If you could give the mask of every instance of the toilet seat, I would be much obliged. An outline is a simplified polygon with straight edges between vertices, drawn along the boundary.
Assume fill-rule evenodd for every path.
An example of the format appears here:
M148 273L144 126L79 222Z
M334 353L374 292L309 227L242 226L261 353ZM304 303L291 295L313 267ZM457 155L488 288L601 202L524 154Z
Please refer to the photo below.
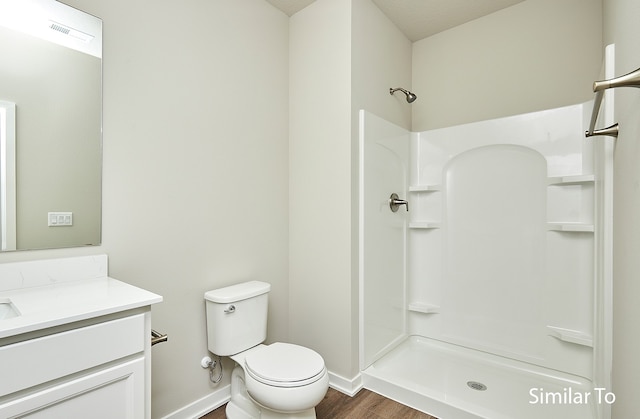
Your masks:
M325 375L326 370L323 358L316 352L308 348L297 345L285 343L275 343L251 353L246 356L244 364L246 372L256 380L264 384L277 387L299 387L313 383Z

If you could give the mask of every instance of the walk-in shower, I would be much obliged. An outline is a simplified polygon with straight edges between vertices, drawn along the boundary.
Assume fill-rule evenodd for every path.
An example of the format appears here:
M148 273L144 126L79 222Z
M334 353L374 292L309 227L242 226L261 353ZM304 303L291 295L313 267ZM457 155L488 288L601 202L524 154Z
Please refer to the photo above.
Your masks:
M607 212L611 163L604 147L614 140L583 137L592 105L590 103L413 134L362 110L361 114L361 337L361 367L364 386L444 419L457 418L601 418L597 410L607 409L605 397L611 398L603 358L603 274ZM405 197L410 211L392 211Z
M588 103L423 132L411 133L363 110L360 114L360 355L363 385L368 388L443 419L487 418L494 419L568 419L607 418L614 395L610 389L610 307L612 160L613 137L585 138L593 103ZM393 211L394 204L406 205L407 211Z

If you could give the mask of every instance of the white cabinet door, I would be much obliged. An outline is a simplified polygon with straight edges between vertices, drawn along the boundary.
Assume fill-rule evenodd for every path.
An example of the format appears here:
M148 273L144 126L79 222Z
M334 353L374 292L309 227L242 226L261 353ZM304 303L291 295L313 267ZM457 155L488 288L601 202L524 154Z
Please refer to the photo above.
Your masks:
M49 419L53 418L80 419L88 418L97 419L136 419L145 417L145 369L144 357L141 356L108 368L96 370L90 374L77 377L57 383L51 386L5 403L0 405L0 418L10 418Z
M145 325L146 319L144 314L138 314L43 336L0 347L0 372L11 380L0 379L0 398L45 383L85 371L95 367L119 360L144 351L151 332L145 333Z

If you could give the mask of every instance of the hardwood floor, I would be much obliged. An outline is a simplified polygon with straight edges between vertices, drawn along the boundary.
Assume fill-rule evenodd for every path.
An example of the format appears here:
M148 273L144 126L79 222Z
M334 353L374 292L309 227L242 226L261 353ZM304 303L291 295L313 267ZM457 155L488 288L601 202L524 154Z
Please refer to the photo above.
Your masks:
M330 388L325 397L316 408L316 413L317 419L437 419L437 418L410 408L394 401L386 398L368 390L364 389L357 393L354 397L350 397L336 390ZM200 419L226 419L224 411L225 405L205 415Z

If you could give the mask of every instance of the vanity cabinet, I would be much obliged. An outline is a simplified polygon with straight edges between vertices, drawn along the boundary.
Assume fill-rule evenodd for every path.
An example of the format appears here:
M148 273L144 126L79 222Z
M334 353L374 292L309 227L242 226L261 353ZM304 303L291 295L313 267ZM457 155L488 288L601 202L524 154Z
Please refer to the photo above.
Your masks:
M150 307L148 306L11 337L0 339L0 418L26 417L31 418L70 418L119 419L150 418Z
M87 256L12 263L0 263L0 305L5 307L5 315L0 318L0 419L16 418L71 419L151 419L151 306L162 301L162 296L109 277L107 255Z

